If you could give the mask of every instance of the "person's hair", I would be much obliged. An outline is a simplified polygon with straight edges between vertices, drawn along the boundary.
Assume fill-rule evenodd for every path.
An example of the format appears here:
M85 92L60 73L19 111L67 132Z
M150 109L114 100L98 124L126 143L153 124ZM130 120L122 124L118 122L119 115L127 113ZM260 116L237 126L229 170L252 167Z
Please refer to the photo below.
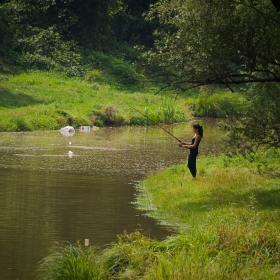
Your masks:
M202 139L203 135L203 127L202 126L198 124L194 124L193 127L193 128L198 130L198 132Z

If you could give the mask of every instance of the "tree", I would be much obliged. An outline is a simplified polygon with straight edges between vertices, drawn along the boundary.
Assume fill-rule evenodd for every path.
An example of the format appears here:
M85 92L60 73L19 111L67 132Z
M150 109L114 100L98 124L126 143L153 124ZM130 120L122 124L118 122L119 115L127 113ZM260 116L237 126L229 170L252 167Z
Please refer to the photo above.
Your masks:
M257 83L252 85L246 95L247 100L244 104L244 108L243 112L239 112L231 120L224 123L224 128L228 131L228 135L230 146L239 152L245 153L250 152L261 146L279 148L280 148L280 100L279 96L280 86L278 83L269 83L259 84Z
M232 146L249 151L261 145L279 148L280 142L279 96L280 78L280 12L279 1L261 0L161 0L151 8L148 16L150 20L158 19L160 23L159 28L155 31L156 41L155 48L148 54L150 66L158 65L158 73L152 77L166 84L164 88L169 87L175 87L185 91L193 87L199 87L203 85L223 85L233 90L235 85L246 84L245 94L248 100L244 105L245 113L238 114L231 123L227 121L227 126Z
M227 0L223 1L217 0L162 0L153 6L148 16L148 20L159 19L160 27L155 31L156 40L155 49L149 53L149 63L159 65L160 70L154 78L164 77L167 86L174 86L183 90L193 87L210 84L218 84L230 87L237 84L264 82L280 82L280 18L279 5L274 6L271 0Z
M153 30L153 23L146 21L143 15L144 13L148 12L150 5L158 1L156 0L121 0L122 4L117 12L113 22L113 28L114 34L119 42L126 42L131 45L137 45L142 44L150 47L153 43L153 38L152 34Z
M151 44L152 30L151 24L142 17L143 12L147 11L150 3L154 3L157 0L109 0L105 1L93 0L55 0L51 1L47 0L0 0L0 56L13 63L13 57L19 57L23 54L27 54L29 57L23 60L30 61L30 56L42 65L47 64L51 67L57 59L57 52L54 56L55 51L63 54L69 50L72 51L79 45L79 50L84 49L88 53L92 50L106 52L117 53L126 44L131 46L137 44ZM12 55L6 55L13 52Z
M5 19L8 23L9 27L13 27L24 37L28 37L30 30L46 30L50 28L55 29L59 32L61 37L68 40L75 40L82 45L90 44L92 46L98 46L105 36L110 36L112 32L110 25L111 24L114 12L118 10L119 5L117 0L100 1L96 0L60 0L50 1L40 0L36 1L32 0L7 0L6 3L0 4L0 10L4 9L9 12L5 14Z

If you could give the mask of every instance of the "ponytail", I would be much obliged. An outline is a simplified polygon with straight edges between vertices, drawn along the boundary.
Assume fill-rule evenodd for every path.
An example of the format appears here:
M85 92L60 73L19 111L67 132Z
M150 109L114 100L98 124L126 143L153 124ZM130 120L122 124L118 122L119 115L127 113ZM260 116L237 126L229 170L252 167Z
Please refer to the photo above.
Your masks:
M193 128L198 130L198 133L201 137L202 139L203 135L203 127L202 126L198 124L194 124L193 127Z

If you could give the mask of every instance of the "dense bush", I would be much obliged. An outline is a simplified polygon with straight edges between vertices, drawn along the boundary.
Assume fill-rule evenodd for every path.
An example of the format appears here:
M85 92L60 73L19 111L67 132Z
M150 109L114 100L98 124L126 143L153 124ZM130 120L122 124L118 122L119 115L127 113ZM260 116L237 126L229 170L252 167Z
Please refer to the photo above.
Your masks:
M91 67L98 70L99 72L103 73L103 78L99 75L98 79L102 79L112 84L118 84L128 86L132 85L135 86L141 86L141 75L137 74L136 67L129 61L127 61L122 58L117 58L111 55L109 55L99 52L91 52L87 59L89 63L88 65L92 65ZM104 76L105 73L105 78Z

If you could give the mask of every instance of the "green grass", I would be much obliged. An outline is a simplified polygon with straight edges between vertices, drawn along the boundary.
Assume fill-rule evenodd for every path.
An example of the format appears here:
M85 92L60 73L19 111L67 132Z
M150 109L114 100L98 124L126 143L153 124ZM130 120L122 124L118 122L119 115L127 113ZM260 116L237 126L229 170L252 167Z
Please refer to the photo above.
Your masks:
M140 187L140 194L138 199L138 203L148 210L150 215L183 232L198 228L197 221L199 220L201 225L209 224L214 225L226 221L230 222L253 206L260 214L265 216L268 211L277 209L280 205L280 181L278 178L280 173L279 158L279 150L266 157L261 156L249 157L245 159L241 157L230 157L222 155L218 157L199 157L198 164L198 181L191 180L191 176L185 165L178 165L148 178L144 181Z
M147 125L152 124L147 119L126 105L126 103L140 110L156 123L169 123L186 121L188 117L186 107L183 100L179 100L175 102L171 95L167 94L163 97L160 95L156 95L152 89L145 90L141 87L128 90L124 90L101 82L92 82L91 79L83 80L79 78L69 78L59 73L34 71L13 76L4 74L0 75L1 84L0 89L0 131L54 130L70 124L75 127L82 125L111 126L134 125Z
M51 248L49 257L45 258L43 263L40 264L40 268L37 274L44 275L44 279L55 279L82 280L95 279L96 276L98 276L99 270L97 264L94 260L95 253L97 255L97 250L93 247L84 247L79 244L74 246L70 244L64 244Z
M176 230L176 233L162 241L153 240L138 232L129 234L125 232L116 243L109 245L105 249L92 253L89 259L82 260L79 264L87 269L91 264L93 274L87 279L179 279L202 280L230 279L275 280L280 278L280 179L279 150L273 150L260 154L255 154L245 158L238 156L215 156L200 157L198 163L198 181L192 181L185 165L174 166L157 174L152 175L139 185L139 192L136 204L140 208L146 211L148 215L155 218L162 223ZM58 249L60 261L57 261L57 254L52 254L42 261L39 267L38 279L85 279L71 277L72 266L67 263L74 258L75 262L81 259L78 254L73 254L73 246L63 247ZM50 278L48 267L52 268L57 262L56 271ZM71 274L66 277L59 277L65 270Z
M244 111L244 104L246 100L243 95L237 92L231 93L228 91L222 91L218 89L213 92L210 92L202 88L199 93L189 98L188 103L191 109L194 116L197 117L225 118L234 116Z

